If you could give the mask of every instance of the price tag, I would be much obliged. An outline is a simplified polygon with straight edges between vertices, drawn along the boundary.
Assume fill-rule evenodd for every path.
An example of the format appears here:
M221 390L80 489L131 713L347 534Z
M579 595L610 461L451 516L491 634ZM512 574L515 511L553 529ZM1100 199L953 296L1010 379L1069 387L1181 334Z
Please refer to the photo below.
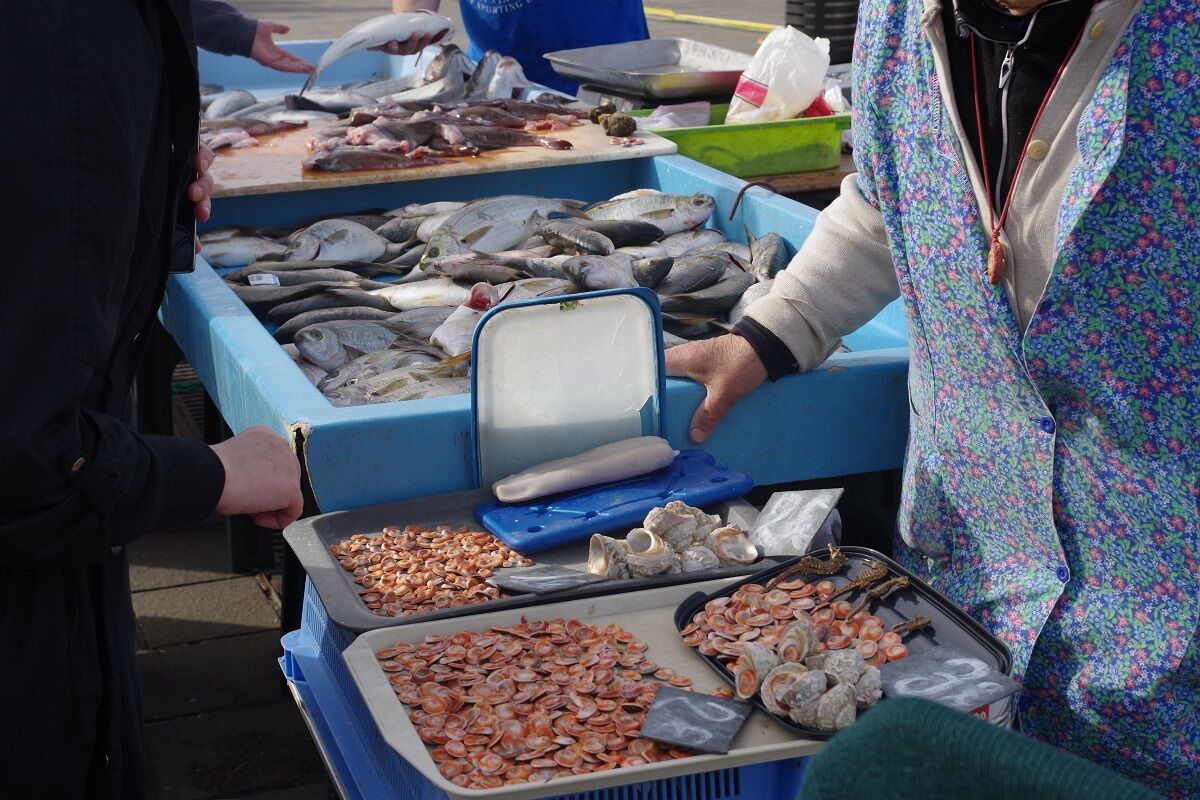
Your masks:
M882 688L888 697L919 697L937 702L965 713L975 713L993 703L1018 691L1018 684L979 658L951 645L941 645L881 667Z
M734 739L744 724L752 709L750 704L667 686L659 687L654 701L648 710L640 732L641 737L701 752L724 754L730 750Z
M251 286L281 286L279 278L275 275L264 273L256 273L248 276L248 284Z

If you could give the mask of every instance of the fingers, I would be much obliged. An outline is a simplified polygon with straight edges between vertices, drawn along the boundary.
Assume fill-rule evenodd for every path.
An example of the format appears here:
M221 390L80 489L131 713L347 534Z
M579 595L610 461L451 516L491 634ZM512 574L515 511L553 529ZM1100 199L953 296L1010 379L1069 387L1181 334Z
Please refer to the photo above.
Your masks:
M201 144L196 155L195 166L197 173L201 176L205 175L215 159L215 153L204 144Z
M210 197L213 186L213 178L209 175L203 175L188 188L188 197L195 205L195 215L198 221L207 221L211 213L211 201Z
M706 441L715 429L720 421L730 409L738 398L733 396L720 382L709 386L705 399L694 414L689 429L689 437L694 443L701 444Z
M270 62L267 66L280 71L292 73L311 73L314 68L311 64L278 47L273 45L267 56Z
M268 21L265 23L272 34L285 34L289 32L291 28L287 25Z
M698 381L702 381L707 368L712 362L710 347L707 342L698 341L676 346L666 351L665 356L665 366L667 376L691 378Z

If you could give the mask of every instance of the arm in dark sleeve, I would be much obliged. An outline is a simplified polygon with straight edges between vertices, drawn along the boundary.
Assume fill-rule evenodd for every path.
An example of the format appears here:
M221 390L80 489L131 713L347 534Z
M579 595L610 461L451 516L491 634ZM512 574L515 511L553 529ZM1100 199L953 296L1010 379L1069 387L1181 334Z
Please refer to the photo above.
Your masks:
M190 5L197 47L223 55L234 55L249 56L257 30L257 20L246 17L229 4L215 0L190 0Z

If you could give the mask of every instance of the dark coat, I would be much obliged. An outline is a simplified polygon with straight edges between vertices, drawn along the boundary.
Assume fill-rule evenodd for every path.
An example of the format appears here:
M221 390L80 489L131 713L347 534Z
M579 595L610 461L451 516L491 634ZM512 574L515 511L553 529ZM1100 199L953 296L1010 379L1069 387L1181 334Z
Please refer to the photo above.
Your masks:
M0 273L0 315L5 335L0 351L0 622L0 797L139 797L146 791L125 544L150 529L197 521L212 512L224 482L220 461L199 442L136 435L130 428L130 388L150 321L163 295L176 212L191 176L198 115L195 55L187 0L40 0L34 3L0 2Z

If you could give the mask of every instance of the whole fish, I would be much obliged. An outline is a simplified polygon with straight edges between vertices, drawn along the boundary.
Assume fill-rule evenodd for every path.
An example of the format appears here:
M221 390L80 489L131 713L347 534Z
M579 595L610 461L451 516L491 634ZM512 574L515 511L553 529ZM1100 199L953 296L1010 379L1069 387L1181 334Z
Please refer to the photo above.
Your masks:
M632 259L623 253L607 256L577 256L567 259L562 266L563 270L581 289L594 290L637 287L640 283L635 279L632 269Z
M668 256L634 259L631 266L633 276L640 286L652 289L656 289L670 272L675 260Z
M575 116L580 119L587 119L590 111L587 107L579 106L554 105L509 98L499 98L481 104L499 108L511 114L521 117L527 121L538 121L546 119L547 115L553 113Z
M507 128L470 125L459 125L458 129L471 144L483 151L515 147L538 146L556 150L566 150L573 149L573 144L565 139L545 137L524 131Z
M382 373L407 367L436 364L444 358L444 354L436 347L427 346L421 349L402 349L390 348L371 352L350 361L325 376L316 386L324 393L330 393L348 385L353 385Z
M469 377L455 377L453 378L433 379L386 391L380 395L380 402L396 402L466 394L471 391L471 383Z
M570 256L543 257L520 251L510 251L493 254L471 252L454 254L431 261L428 267L433 273L447 275L461 281L473 283L483 281L494 284L534 277L568 279L560 266Z
M502 58L501 54L494 50L487 50L480 59L467 82L466 90L464 99L471 102L488 99L488 90Z
M350 288L356 284L349 283L314 282L295 286L244 286L237 284L226 284L252 312L258 315L265 314L276 306L316 295L333 288Z
M391 327L385 322L369 320L339 320L310 325L296 332L294 340L299 352L310 362L328 371L334 370L350 360L367 353L388 348L398 341L408 343L410 338Z
M409 218L416 217L426 217L438 214L448 214L462 209L468 203L453 201L441 201L432 203L410 204L387 213L391 216L397 216Z
M422 218L415 235L418 240L424 242L428 243L445 222L454 212L444 212Z
M237 236L216 241L203 243L200 255L213 267L241 267L251 263L270 258L281 258L287 250L287 246L273 240L251 237Z
M248 272L242 280L237 282L249 285L266 285L291 286L321 281L326 283L330 281L352 283L360 279L356 273L334 268L284 271L277 271L266 269ZM256 276L265 276L270 282L261 283L252 279Z
M729 332L729 326L714 315L685 313L684 312L668 313L662 313L664 331L687 340L694 340L714 337Z
M332 150L322 151L303 161L302 166L308 170L328 172L345 172L363 170L378 170L407 169L444 163L444 160L428 156L412 157L398 153L358 147L339 147Z
M253 137L259 137L291 130L302 127L304 123L277 122L258 119L210 119L200 122L201 133L229 130L240 130Z
M725 252L732 256L741 265L748 267L751 261L752 255L751 250L746 244L724 241L719 243L703 245L690 251L691 253L695 253L708 251L715 252Z
M610 240L616 248L635 246L647 246L663 238L663 230L650 223L639 220L602 220L581 219L575 220L576 224L602 234Z
M356 87L359 93L377 99L440 80L453 69L461 70L462 64L461 58L466 57L456 44L440 45L438 53L423 70L416 69L398 78L387 79Z
M283 347L284 352L289 356L304 375L309 382L316 386L327 377L326 371L304 359L297 349L294 345L288 344Z
M301 110L318 111L336 114L342 114L350 111L355 108L372 104L375 99L349 89L331 87L327 88L315 89L303 95L284 95L284 106L289 110Z
M752 235L747 226L746 231L749 247L749 261L752 271L762 282L773 279L776 273L786 265L788 261L787 245L777 233L771 232L757 238Z
M245 277L252 273L266 271L272 272L321 270L330 268L353 273L355 277L368 278L376 277L380 275L395 274L386 264L356 260L312 261L270 261L256 262L222 275L226 280L243 282Z
M571 280L548 277L523 279L507 284L502 284L496 287L501 299L499 305L530 299L568 295L578 292L575 286Z
M332 112L313 110L279 108L274 110L259 112L257 118L269 123L286 124L293 127L313 123L333 123L338 119L338 115Z
M449 356L457 356L470 350L475 327L483 313L495 306L500 300L500 296L496 288L489 283L479 282L472 287L469 299L454 311L431 336L430 343L439 347Z
M389 326L415 339L427 342L435 331L449 316L457 307L452 305L442 306L424 306L392 314L387 320Z
M320 221L296 233L284 260L352 260L375 261L386 252L389 242L366 226L349 220L333 218Z
M387 310L364 306L319 309L303 313L293 317L278 327L274 333L274 337L280 344L287 344L293 341L295 333L308 325L341 320L367 320L376 321L387 320L393 315L390 309Z
M316 294L273 306L265 315L266 320L279 326L304 313L324 309L358 307L369 307L387 311L394 311L391 305L381 298L359 288L331 288Z
M455 31L451 20L428 11L413 12L379 16L359 24L334 40L321 56L300 93L304 94L312 87L324 70L347 55L374 47L381 46L393 41L404 41L415 35L431 35L434 42L453 37Z
M545 242L558 248L563 251L581 254L612 255L615 249L614 242L602 233L582 227L572 221L560 220L553 220L540 227L536 232Z
M508 249L525 240L554 213L571 216L576 215L582 205L579 201L519 195L503 195L472 202L449 216L429 242L421 261L471 249L484 252L496 252Z
M668 236L659 243L667 250L668 256L679 257L690 251L698 249L706 245L716 245L725 243L726 239L720 231L704 228L706 229L689 230Z
M699 253L689 255L676 259L670 271L657 288L658 293L664 295L685 294L704 289L715 284L723 278L729 261L727 254L719 253Z
M455 103L464 99L467 91L466 80L461 71L451 70L441 78L428 84L399 92L379 99L391 102L406 102L421 101L443 103Z
M519 129L525 128L526 121L520 117L509 113L501 109L488 106L477 105L457 108L447 112L448 116L457 120L463 125L483 125Z
M399 270L416 267L420 262L426 249L426 243L419 241L402 254L388 262L389 267Z
M418 218L411 218L394 217L374 229L375 233L393 243L400 244L411 242L415 239L422 220Z
M338 389L325 394L333 405L354 405L368 403L390 402L394 400L412 399L414 389L420 385L434 383L453 378L459 379L459 390L447 393L459 394L469 391L469 380L461 376L469 366L469 352L458 356L447 358L435 364L409 366L382 372L376 375L357 379Z
M669 257L667 251L661 244L655 243L641 246L626 246L618 248L617 252L627 253L636 259Z
M239 236L243 236L255 238L276 239L286 238L291 232L292 228L274 227L266 227L247 225L230 225L210 228L198 233L198 237L202 243L212 242L231 239Z
M226 93L213 100L205 111L204 117L208 119L221 119L255 104L257 100L253 94L244 90L238 89Z
M651 223L661 229L665 236L700 226L709 219L715 208L715 199L708 194L698 193L691 196L681 196L656 193L652 194L641 194L602 202L585 209L585 217L595 220L638 220Z
M322 214L304 220L293 225L288 234L289 239L294 232L326 220L343 220L353 222L374 230L392 218L380 213L365 211L360 213L344 214Z
M231 128L216 134L208 133L200 134L200 142L210 150L215 152L224 148L241 149L258 145L259 141L241 129Z
M747 289L729 313L728 322L733 325L740 321L744 315L747 308L756 300L769 294L774 279L761 280Z
M682 312L694 314L710 314L716 316L725 315L734 307L746 290L757 282L755 276L749 273L741 273L726 278L707 288L684 294L665 295L660 298L660 306L664 312Z
M404 311L424 306L462 305L470 296L470 289L455 282L448 278L432 278L418 282L393 286L373 291L372 294L387 301L398 311Z
M515 59L508 56L503 56L498 61L491 79L487 85L487 97L494 99L517 99L525 89L531 88L533 84L527 79L519 62Z

